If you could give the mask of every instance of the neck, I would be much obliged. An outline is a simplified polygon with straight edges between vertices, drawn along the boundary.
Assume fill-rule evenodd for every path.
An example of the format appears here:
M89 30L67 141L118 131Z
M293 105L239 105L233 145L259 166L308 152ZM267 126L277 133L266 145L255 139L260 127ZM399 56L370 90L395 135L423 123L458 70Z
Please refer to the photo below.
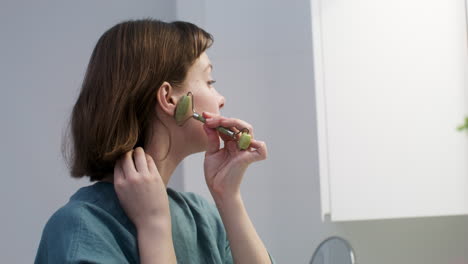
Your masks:
M173 134L169 140L169 135L167 130L163 131L165 129L157 125L156 124L154 132L146 147L145 152L150 155L153 159L160 175L166 187L166 188L175 169L186 156L182 151L181 147L175 139Z
M153 159L166 188L174 171L183 159L190 154L184 146L185 143L181 140L176 140L181 138L180 135L173 134L169 135L170 131L179 131L172 129L167 129L158 122L153 125L153 133L151 133L150 138L144 148L145 153L151 156ZM113 182L113 175L109 175L101 181Z

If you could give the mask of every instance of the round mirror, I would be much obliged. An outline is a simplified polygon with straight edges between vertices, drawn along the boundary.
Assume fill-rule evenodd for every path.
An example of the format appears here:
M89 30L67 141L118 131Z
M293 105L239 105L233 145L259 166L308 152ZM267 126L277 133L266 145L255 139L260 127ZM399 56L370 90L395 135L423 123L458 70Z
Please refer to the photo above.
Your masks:
M339 237L329 237L322 242L317 248L314 253L310 262L310 264L355 264L355 256L352 248L350 244L345 240Z

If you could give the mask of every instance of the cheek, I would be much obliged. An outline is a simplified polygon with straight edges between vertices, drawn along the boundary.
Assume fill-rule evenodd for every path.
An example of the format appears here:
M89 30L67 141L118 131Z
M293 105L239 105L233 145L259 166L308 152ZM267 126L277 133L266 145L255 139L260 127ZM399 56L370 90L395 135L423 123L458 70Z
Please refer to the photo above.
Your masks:
M219 112L218 111L218 106L216 100L216 99L213 95L206 93L203 94L199 93L200 94L194 95L194 108L200 115L204 111L215 113Z

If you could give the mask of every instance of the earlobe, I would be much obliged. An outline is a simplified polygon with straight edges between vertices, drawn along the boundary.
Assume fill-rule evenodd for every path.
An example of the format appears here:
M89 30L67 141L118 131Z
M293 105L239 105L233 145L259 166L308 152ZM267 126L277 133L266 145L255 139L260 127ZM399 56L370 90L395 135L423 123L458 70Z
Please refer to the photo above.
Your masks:
M158 90L157 95L157 102L160 107L163 111L165 113L171 116L173 116L175 112L177 100L177 97L175 96L173 87L167 82L163 82L163 83Z

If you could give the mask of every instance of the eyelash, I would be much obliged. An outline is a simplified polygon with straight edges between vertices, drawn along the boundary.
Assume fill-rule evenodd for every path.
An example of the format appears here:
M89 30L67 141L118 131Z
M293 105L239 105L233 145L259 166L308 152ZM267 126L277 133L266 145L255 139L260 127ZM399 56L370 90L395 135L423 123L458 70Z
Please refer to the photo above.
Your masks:
M208 85L211 85L215 83L217 81L215 80L210 80L209 82L208 80Z

